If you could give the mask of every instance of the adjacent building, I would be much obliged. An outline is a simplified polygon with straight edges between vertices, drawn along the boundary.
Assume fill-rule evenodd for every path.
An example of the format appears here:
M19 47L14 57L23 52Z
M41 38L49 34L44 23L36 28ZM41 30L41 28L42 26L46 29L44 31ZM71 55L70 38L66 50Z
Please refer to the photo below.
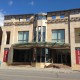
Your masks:
M58 65L63 64L69 66L73 69L78 70L80 70L80 9L72 9L70 10L55 11L44 13L35 14L31 14L13 15L5 15L4 18L4 25L0 30L0 57L1 65L2 67L9 66L18 65L22 64L21 65L25 64L26 65L30 65L34 67L39 67L43 68L52 64L54 67L58 67Z

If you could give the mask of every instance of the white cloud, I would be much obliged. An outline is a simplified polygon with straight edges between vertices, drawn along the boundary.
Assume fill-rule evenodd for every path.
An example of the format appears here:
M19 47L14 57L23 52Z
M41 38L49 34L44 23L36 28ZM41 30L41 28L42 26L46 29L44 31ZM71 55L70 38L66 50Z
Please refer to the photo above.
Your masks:
M4 9L0 9L0 12L4 11L2 10Z
M32 6L34 5L34 1L30 1L32 2L28 3Z
M13 6L13 1L12 0L10 1L9 2L10 7L12 4Z
M0 9L0 26L3 26L4 22L4 16L5 12L4 14L5 11L2 9Z

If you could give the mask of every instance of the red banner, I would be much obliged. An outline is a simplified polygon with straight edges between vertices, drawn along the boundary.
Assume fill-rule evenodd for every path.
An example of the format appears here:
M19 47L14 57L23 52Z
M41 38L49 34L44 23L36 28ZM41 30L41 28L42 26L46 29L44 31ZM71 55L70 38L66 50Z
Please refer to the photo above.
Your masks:
M3 62L7 62L7 61L9 50L7 47L5 50L4 48L4 53Z
M80 64L80 49L78 49L80 48L76 49L76 64Z

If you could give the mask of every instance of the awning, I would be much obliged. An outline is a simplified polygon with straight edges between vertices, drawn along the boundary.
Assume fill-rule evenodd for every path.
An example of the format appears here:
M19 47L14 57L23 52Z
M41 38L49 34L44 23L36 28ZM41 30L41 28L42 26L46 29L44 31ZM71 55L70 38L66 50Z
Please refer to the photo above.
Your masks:
M40 47L47 48L56 49L60 48L67 49L68 48L69 50L70 46L70 45L66 43L59 43L47 42L30 42L32 43L28 42L30 43L21 43L13 44L13 48L35 48Z

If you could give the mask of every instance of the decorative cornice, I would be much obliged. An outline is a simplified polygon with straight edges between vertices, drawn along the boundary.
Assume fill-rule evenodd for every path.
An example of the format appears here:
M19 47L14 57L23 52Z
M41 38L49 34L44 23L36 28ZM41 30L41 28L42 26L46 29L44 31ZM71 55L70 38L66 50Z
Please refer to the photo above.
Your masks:
M48 19L47 24L55 23L59 23L68 22L68 18L65 18L61 19L49 20ZM72 17L72 19L71 17L69 21L71 22L80 21L80 17Z
M16 22L12 23L14 22L4 22L4 26L13 26L11 25L19 26L32 24L34 20L32 18L30 21L26 21Z
M29 22L15 22L15 26L25 25L30 24Z
M80 21L80 17L72 17L70 20L71 22Z
M68 22L68 18L63 18L65 19L61 19L49 20L47 22L48 24L55 23L57 23Z
M12 22L4 22L4 26L11 26L15 23Z

